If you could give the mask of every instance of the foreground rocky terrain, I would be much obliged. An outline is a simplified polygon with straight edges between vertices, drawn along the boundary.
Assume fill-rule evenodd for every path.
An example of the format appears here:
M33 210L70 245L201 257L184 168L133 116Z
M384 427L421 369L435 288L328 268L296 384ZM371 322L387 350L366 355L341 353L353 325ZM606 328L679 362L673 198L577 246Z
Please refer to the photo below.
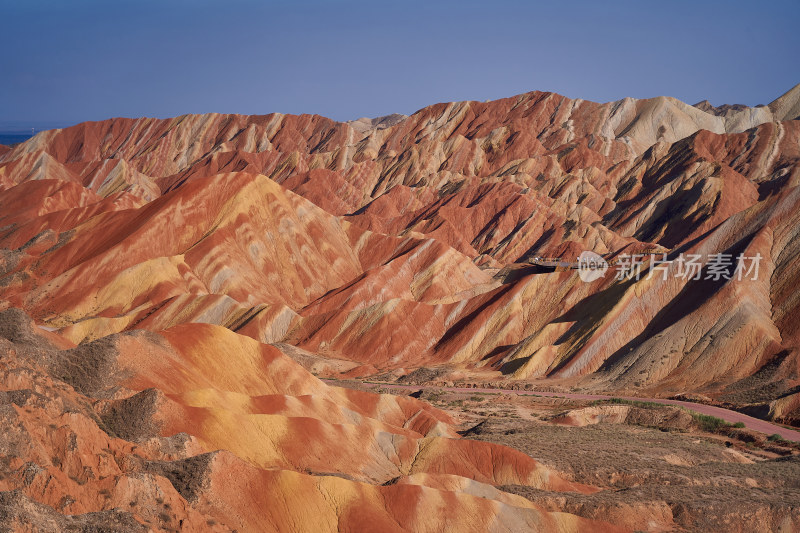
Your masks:
M76 347L37 329L20 311L0 312L3 435L0 439L0 516L4 528L26 531L86 530L97 531L334 531L339 530L440 531L444 528L484 530L617 531L611 524L548 510L524 498L500 491L496 486L510 484L554 491L597 492L598 487L574 482L519 451L503 446L459 438L448 415L416 399L354 391L325 385L277 349L213 325L185 324L159 334L144 332L111 336Z
M65 528L275 530L570 530L702 528L693 507L685 518L636 523L622 518L642 496L619 491L610 476L577 476L578 464L544 455L526 441L492 444L459 437L459 412L448 414L417 399L330 387L316 377L487 381L651 397L689 396L782 423L800 425L799 328L800 94L800 85L765 107L688 105L668 97L597 104L539 91L497 101L438 104L405 116L342 123L311 115L196 115L167 119L114 119L48 131L14 147L0 147L0 304L5 426L0 513L19 528ZM577 272L531 265L533 257L574 259L588 249L615 264L605 275L586 283ZM797 526L797 501L779 509L768 502L753 512L786 532ZM772 475L794 476L794 461L754 466L760 486ZM642 254L638 276L616 276L630 254ZM741 276L739 256L758 259L757 270ZM686 275L684 257L696 257L698 276Z

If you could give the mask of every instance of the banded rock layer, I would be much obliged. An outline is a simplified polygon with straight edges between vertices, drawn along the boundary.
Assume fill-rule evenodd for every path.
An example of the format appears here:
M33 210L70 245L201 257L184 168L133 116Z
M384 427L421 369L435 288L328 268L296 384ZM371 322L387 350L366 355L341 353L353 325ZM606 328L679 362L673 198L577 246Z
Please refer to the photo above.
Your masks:
M173 486L171 505L185 510L182 520L207 520L247 529L252 508L275 507L251 492L237 501L223 488L232 477L316 502L320 524L359 524L353 505L387 528L436 530L442 523L403 522L386 501L413 500L434 516L442 501L480 516L481 523L499 530L563 520L563 529L586 527L574 517L553 517L492 488L506 483L582 491L524 456L457 440L447 416L422 404L329 388L310 374L359 376L437 366L457 378L538 382L647 396L699 393L768 418L795 424L800 419L799 296L800 156L799 86L764 108L689 106L671 98L595 103L538 91L497 101L436 104L411 115L342 123L311 115L196 115L167 119L115 119L46 132L0 152L0 309L21 308L71 354L113 345L114 359L91 362L124 369L114 382L71 383L72 370L85 375L84 360L65 359L49 346L34 372L57 403L68 397L82 406L86 430L110 449L145 462L158 487ZM645 262L641 279L618 280L611 274L586 284L575 271L554 271L528 264L533 256L574 258L585 249L616 259L632 253L700 256L706 275L711 253L762 257L758 277L709 280L680 278L676 261L663 273ZM42 502L70 515L114 509L82 495L56 463L45 468L39 457L10 467L6 490L22 490L5 504L10 513ZM106 433L95 417L124 412L123 404L145 410L150 426ZM49 493L31 487L26 464L37 464L67 488ZM55 439L40 427L46 418L68 416L43 400L43 410L23 427L38 439ZM200 471L201 488L178 487L174 471ZM281 515L251 518L280 525L299 518L292 499ZM161 439L186 433L193 436L168 454ZM139 458L128 442L157 439ZM131 516L85 515L84 520L128 520ZM37 387L22 381L5 387L12 393ZM346 499L323 512L330 493ZM159 516L133 513L136 524ZM157 332L157 341L137 332Z

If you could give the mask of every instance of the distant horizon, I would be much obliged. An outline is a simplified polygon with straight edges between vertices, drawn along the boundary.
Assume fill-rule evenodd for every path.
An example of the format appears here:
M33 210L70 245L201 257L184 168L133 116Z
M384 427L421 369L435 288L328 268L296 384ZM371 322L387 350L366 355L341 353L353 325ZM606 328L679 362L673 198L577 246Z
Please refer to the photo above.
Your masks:
M6 121L0 120L0 135L27 135L31 138L30 131L32 127L36 133L54 129L63 129L86 122L96 122L115 119L126 119L153 118L159 120L174 118L185 115L200 114L229 114L252 115L267 115L275 113L290 114L315 114L341 122L348 122L366 118L371 119L396 114L411 115L432 105L457 101L476 101L481 102L490 101L513 97L535 91L558 93L554 91L548 91L544 89L532 89L532 90L492 99L482 100L474 98L463 100L457 100L445 102L433 102L408 113L398 112L392 112L375 116L364 116L343 120L338 120L328 116L317 113L285 113L279 110L262 113L237 113L221 111L209 111L201 113L185 113L176 115L158 116L110 116L105 118L81 120L76 122L68 121ZM750 107L766 106L789 91L800 83L796 83L778 94L771 100L754 105L744 104L740 102L714 102L706 97L696 102L689 102L677 99L691 106L707 101L716 108L725 105L746 105ZM666 94L636 99L647 99L661 97L677 98ZM579 96L561 95L571 99L591 100ZM597 103L607 103L621 100L630 96L624 96L617 99ZM30 124L26 128L25 124Z

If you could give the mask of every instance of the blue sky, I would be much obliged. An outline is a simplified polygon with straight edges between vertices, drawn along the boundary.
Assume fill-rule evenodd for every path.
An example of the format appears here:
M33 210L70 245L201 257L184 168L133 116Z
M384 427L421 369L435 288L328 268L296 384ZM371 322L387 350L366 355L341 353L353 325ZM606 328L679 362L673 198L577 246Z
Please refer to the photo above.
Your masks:
M707 98L713 103L766 104L799 82L800 2L699 2L601 1L531 2L500 0L495 2L447 1L349 1L259 2L244 0L87 1L0 0L0 129L54 126L118 116L173 116L185 113L222 112L257 114L273 112L316 113L342 120L399 112L405 114L439 101L495 99L537 89L598 101L670 95L691 103Z

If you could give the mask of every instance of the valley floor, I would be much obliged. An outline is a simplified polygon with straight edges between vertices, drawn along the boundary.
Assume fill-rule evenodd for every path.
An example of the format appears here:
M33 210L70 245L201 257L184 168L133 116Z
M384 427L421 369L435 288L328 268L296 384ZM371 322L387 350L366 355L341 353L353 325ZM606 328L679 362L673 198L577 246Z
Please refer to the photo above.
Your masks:
M572 513L586 518L603 520L638 531L792 531L792 523L800 514L800 444L777 436L783 430L792 436L798 432L773 425L774 433L768 435L700 414L706 406L686 402L695 412L674 405L621 399L569 393L367 383L350 380L339 385L417 396L444 410L460 421L461 434L468 438L510 446L555 469L570 475L572 481L605 488L596 494L559 493L511 485L498 488L522 496L551 511ZM741 414L729 410L731 423Z

